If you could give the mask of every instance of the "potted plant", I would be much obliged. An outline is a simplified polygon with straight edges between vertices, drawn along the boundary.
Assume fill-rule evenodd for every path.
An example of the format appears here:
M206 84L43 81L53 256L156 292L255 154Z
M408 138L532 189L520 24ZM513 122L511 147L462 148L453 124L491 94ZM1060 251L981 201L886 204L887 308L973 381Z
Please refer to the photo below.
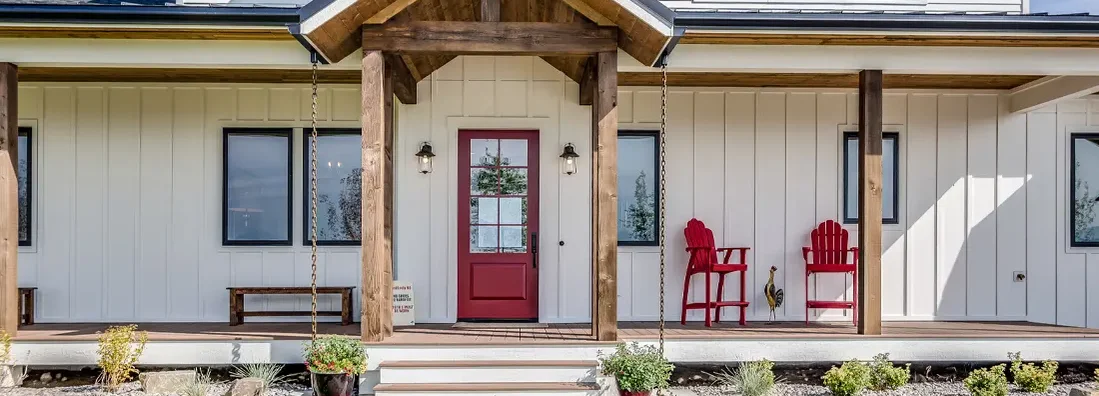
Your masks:
M363 347L357 339L339 336L323 336L307 344L304 353L305 364L310 372L313 395L318 396L352 396L357 387L358 377L366 371L367 365L367 356Z
M650 396L653 390L667 388L674 366L665 359L656 347L650 346L641 346L635 342L629 345L619 344L614 353L608 356L600 356L600 361L603 372L614 376L621 396Z

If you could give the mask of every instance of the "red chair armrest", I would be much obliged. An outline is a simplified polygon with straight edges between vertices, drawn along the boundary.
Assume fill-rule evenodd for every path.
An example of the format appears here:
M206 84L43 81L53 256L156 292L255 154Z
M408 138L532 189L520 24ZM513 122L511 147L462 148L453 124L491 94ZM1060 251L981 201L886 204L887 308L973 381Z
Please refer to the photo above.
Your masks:
M809 259L808 259L811 248L809 247L804 247L802 248L803 256L804 261L805 259L806 264L809 264Z
M731 248L719 248L715 250L718 252L724 252L722 264L730 264L731 254L732 256L733 251L740 251L740 260L739 264L746 264L746 252L751 249L747 247L733 247Z
M853 256L852 264L857 265L859 262L859 248L857 247L853 247L849 249L851 252Z

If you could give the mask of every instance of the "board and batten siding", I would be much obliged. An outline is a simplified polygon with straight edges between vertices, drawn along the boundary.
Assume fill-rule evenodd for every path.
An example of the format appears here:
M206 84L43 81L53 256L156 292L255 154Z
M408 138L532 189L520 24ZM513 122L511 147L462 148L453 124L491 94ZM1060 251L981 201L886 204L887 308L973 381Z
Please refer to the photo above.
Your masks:
M883 225L883 317L887 320L1024 320L1099 328L1099 293L1086 293L1085 285L1099 283L1099 249L1068 249L1066 208L1068 131L1099 125L1099 99L1074 100L1027 114L1009 114L1006 97L995 92L891 91L884 98L884 131L900 133L899 225ZM681 227L694 216L705 222L722 246L749 246L749 320L767 320L768 308L762 292L771 265L777 267L776 286L785 290L785 305L777 310L779 320L803 320L806 291L801 247L807 245L809 231L821 221L842 218L842 133L857 130L857 95L851 91L709 88L672 89L668 99L667 176L667 318L679 318L686 256ZM619 247L619 320L656 320L658 315L659 250L655 247ZM658 89L622 87L619 96L621 129L658 129L660 96ZM836 274L813 275L807 293L818 300L850 298L852 285ZM840 310L811 310L810 319L847 320L851 312ZM702 298L703 279L696 274L690 292L695 302ZM731 276L727 296L738 296L738 286ZM856 226L847 224L853 244L857 243ZM1013 281L1017 271L1027 274L1024 282ZM694 311L689 318L700 319L702 311Z
M19 248L18 284L38 287L37 322L227 321L228 315L228 286L309 286L310 277L310 249L302 244L302 131L310 118L309 87L293 85L49 84L21 84L19 103L20 125L33 127L33 246ZM221 247L222 127L243 127L293 127L293 247ZM360 95L358 86L327 87L319 92L321 127L359 127ZM359 291L360 255L356 247L321 247L318 265L320 285L356 286L355 302ZM248 296L246 304L251 310L309 310L309 298L294 296ZM338 297L323 296L320 309L338 309Z
M815 11L820 12L835 11L858 12L931 12L935 13L952 12L981 13L1023 13L1029 11L1029 0L661 0L662 4L674 10L689 10L752 11Z

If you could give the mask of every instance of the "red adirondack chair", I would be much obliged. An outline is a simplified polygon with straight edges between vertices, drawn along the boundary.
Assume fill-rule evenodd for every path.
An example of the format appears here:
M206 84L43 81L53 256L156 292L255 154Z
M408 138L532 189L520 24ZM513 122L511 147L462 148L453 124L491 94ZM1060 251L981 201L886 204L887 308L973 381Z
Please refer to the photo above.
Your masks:
M690 256L686 272L683 294L683 306L681 324L686 324L687 311L691 309L706 309L705 322L707 327L712 326L710 308L716 309L715 321L720 322L721 316L721 307L740 307L740 325L746 325L746 310L748 306L745 295L746 273L748 267L746 261L746 253L750 248L745 247L727 248L717 248L714 241L713 232L709 229L698 219L693 219L688 222L684 232L686 240L686 250ZM688 303L688 291L693 274L705 274L705 282L706 302ZM740 272L740 296L738 301L722 301L726 274ZM719 274L719 279L716 298L711 301L711 274ZM734 251L739 251L739 263L729 263ZM724 253L722 261L718 261L718 252Z
M833 273L851 274L853 285L857 280L857 265L859 258L859 251L857 247L848 247L849 233L839 224L831 219L820 224L816 229L811 232L811 246L803 247L803 254L806 264L806 324L809 324L809 309L852 309L852 321L857 324L857 312L858 288L855 284L853 299L849 301L830 301L810 300L808 292L809 278L813 273ZM812 261L809 260L812 252Z

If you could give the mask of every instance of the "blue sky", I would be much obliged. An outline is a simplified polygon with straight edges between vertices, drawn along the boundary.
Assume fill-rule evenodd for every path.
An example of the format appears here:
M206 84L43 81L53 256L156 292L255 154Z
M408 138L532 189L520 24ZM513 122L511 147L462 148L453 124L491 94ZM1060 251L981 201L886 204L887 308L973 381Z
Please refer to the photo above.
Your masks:
M1031 0L1031 12L1068 13L1089 12L1095 14L1099 14L1099 0Z

